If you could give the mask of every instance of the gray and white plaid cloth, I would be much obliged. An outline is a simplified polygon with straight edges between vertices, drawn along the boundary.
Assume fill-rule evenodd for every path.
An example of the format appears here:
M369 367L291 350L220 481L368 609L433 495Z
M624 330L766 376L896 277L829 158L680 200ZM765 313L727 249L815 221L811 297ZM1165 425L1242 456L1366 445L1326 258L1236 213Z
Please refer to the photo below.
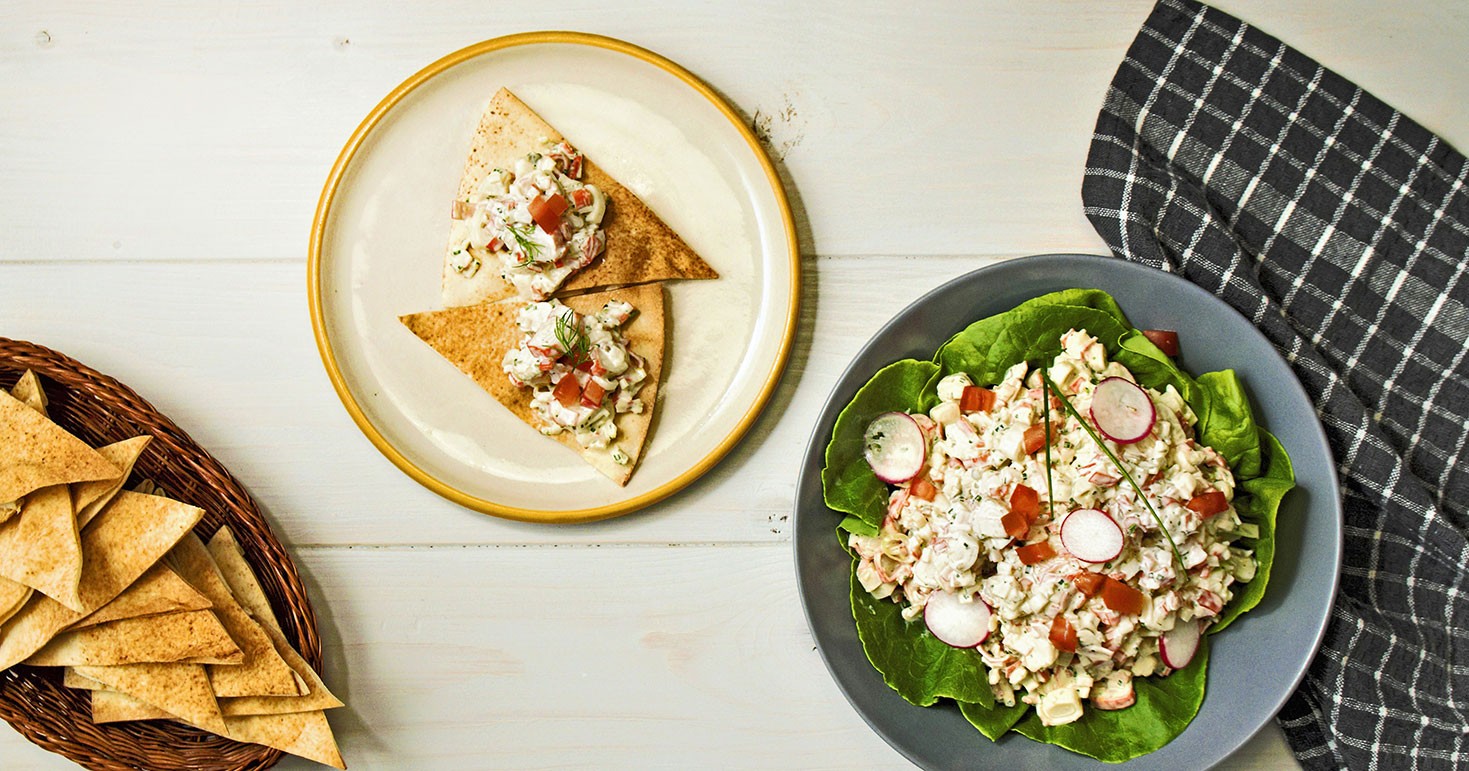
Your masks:
M1469 764L1469 473L1464 464L1469 428L1469 196L1467 159L1426 129L1320 64L1237 18L1188 0L1161 0L1130 48L1107 94L1088 159L1082 195L1086 213L1116 255L1180 274L1222 298L1253 321L1284 355L1314 400L1339 467L1345 508L1346 549L1339 594L1320 654L1278 718L1298 759L1308 768L1449 768Z

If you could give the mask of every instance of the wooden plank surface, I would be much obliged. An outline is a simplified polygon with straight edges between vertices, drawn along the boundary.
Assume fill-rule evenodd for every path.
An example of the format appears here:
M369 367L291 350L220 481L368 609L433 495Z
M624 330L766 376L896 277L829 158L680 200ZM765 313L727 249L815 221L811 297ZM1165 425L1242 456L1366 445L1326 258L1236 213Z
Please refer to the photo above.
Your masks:
M247 4L22 0L0 4L0 334L50 345L122 379L183 425L242 478L297 556L322 620L330 682L352 705L333 719L354 768L741 766L907 768L845 703L815 652L796 597L790 549L794 464L835 378L870 335L904 305L943 281L999 259L1052 251L1103 251L1078 206L1082 166L1101 95L1151 4L1147 0L881 4L752 2L648 7L616 0L539 5L264 0ZM310 338L303 263L312 213L326 173L349 132L390 88L443 54L497 34L568 27L623 38L675 59L722 92L765 138L794 204L804 260L801 324L789 369L767 412L729 458L691 489L638 515L589 526L547 528L493 520L447 503L400 474L359 435L332 393ZM1453 0L1412 3L1226 0L1219 4L1323 61L1462 147L1469 145L1469 101L1457 97L1469 76L1469 5ZM1269 770L1294 764L1273 724L1224 765ZM0 729L0 768L59 769L70 765Z

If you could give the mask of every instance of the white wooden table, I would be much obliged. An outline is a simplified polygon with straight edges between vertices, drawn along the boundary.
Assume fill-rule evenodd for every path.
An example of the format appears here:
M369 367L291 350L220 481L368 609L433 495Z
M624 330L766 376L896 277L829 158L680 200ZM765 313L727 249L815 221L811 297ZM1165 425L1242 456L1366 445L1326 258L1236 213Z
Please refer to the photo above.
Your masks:
M332 715L347 760L356 768L741 766L745 767L906 767L845 702L816 653L797 598L790 541L795 461L838 372L883 321L939 282L999 259L1048 251L1104 251L1078 206L1083 163L1104 90L1151 2L797 4L774 0L706 4L402 2L53 2L13 0L0 5L0 335L31 340L63 351L130 384L213 451L253 492L296 557L320 616L329 683L351 706ZM400 80L448 51L500 34L558 27L596 32L636 42L687 66L763 127L795 208L803 256L802 322L788 370L766 413L731 457L683 493L640 514L593 525L555 528L500 521L447 503L398 472L359 434L332 392L312 342L305 292L305 249L315 201L337 151L366 112ZM1229 0L1222 6L1318 58L1462 147L1469 147L1468 9L1454 0L1419 3ZM0 728L0 768L67 768L69 763ZM1293 762L1272 723L1227 765L1272 769ZM934 192L905 197L900 181L921 176Z

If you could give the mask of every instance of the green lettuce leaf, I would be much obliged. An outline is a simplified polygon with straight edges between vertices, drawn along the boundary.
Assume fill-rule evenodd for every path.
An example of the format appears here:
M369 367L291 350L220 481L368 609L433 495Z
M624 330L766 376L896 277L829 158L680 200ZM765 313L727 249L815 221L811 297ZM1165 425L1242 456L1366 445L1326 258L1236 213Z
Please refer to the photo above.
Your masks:
M875 598L862 587L856 576L854 558L851 585L851 602L859 638L869 659L884 676L884 681L906 700L920 706L930 706L943 696L988 707L993 705L993 695L988 685L986 670L977 650L952 648L932 635L921 620L907 621L901 616L901 606L889 600Z
M1254 579L1236 587L1236 595L1210 630L1217 633L1261 601L1267 586L1274 553L1275 519L1282 498L1295 484L1289 459L1277 440L1257 425L1242 384L1232 370L1191 377L1130 324L1113 298L1098 289L1071 289L1034 298L1005 313L976 321L943 344L931 363L905 360L880 370L840 415L826 454L823 482L828 507L848 515L839 526L849 532L875 535L887 508L888 488L873 475L862 455L862 434L872 417L888 410L924 412L937 403L936 384L942 377L963 370L979 384L995 384L1016 362L1048 360L1060 351L1059 337L1070 329L1085 329L1105 345L1110 358L1126 366L1141 384L1160 390L1172 385L1199 417L1199 439L1219 451L1231 465L1239 483L1234 504L1243 519L1259 526L1259 536L1243 544L1254 549L1258 565ZM921 622L903 622L897 603L872 598L856 580L854 562L851 601L864 651L889 685L914 704L929 705L942 696L956 699L964 716L987 737L996 739L1013 726L1021 734L1113 763L1148 753L1172 740L1189 724L1203 700L1208 647L1204 645L1190 666L1165 678L1139 678L1134 681L1138 704L1112 713L1090 708L1075 724L1045 728L1023 702L1013 707L995 706L983 665L975 652L952 649L931 636Z

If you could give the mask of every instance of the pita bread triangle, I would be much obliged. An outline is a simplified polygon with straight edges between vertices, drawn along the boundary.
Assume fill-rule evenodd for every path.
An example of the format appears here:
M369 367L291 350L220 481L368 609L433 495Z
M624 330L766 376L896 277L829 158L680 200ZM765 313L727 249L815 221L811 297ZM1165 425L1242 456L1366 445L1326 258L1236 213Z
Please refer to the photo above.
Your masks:
M84 528L111 500L122 488L138 459L153 437L143 435L98 448L98 452L111 463L118 467L120 473L114 478L73 484L71 490L79 530Z
M0 504L9 504L38 489L55 485L111 478L118 474L118 469L90 446L53 422L43 413L0 389L0 447L7 448L0 456Z
M118 596L91 614L68 627L70 631L119 620L168 613L210 609L214 605L202 594L190 585L165 563L158 562Z
M134 665L103 667L77 667L75 672L83 677L100 683L108 689L126 694L153 707L161 709L207 731L226 736L227 729L203 666L196 664L135 664ZM105 691L93 691L94 696Z
M421 339L456 366L514 414L533 428L540 425L530 407L531 389L514 386L501 366L506 353L520 344L521 336L515 318L527 301L515 299L401 316L401 321ZM597 469L620 485L625 485L640 459L653 419L665 345L664 300L662 284L649 284L563 298L562 303L581 314L593 314L610 300L624 300L639 312L624 328L630 350L645 359L646 382L637 393L645 408L641 413L622 413L615 418L619 434L618 444L629 457L627 464L615 464L608 450L583 449L570 431L550 437L571 448Z
M22 663L34 666L109 666L146 663L242 663L245 657L212 610L201 610L162 614L115 621L61 634Z
M78 589L83 567L83 556L70 489L64 483L35 490L26 496L20 515L0 524L0 576L27 585L45 594L69 609L81 612L83 608Z
M714 279L719 274L702 259L633 192L601 169L588 157L584 157L582 182L593 185L606 194L609 201L602 227L606 235L606 249L592 264L570 276L554 294L574 293L674 279ZM493 97L481 117L457 191L456 200L466 200L493 168L513 168L516 160L543 146L543 140L558 144L564 137L507 89L501 88ZM467 278L452 268L454 260L446 248L443 272L443 298L446 306L455 307L515 296L516 289L500 275L500 258L484 250L470 250L482 262L479 270Z

